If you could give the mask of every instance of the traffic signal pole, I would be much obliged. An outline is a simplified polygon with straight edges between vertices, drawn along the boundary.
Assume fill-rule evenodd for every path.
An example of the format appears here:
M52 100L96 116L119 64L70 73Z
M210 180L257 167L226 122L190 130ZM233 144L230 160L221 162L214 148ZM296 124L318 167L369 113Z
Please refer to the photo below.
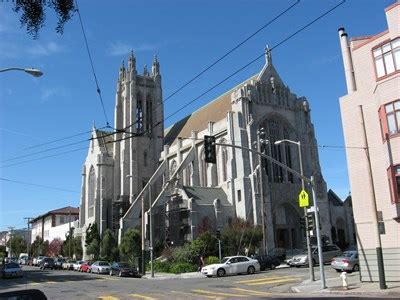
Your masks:
M300 178L309 184L310 184L312 191L314 205L313 207L315 211L316 221L317 246L318 248L319 258L320 262L323 261L322 258L322 250L320 233L318 215L318 208L316 196L315 191L315 183L313 177L309 178L282 163L268 155L259 152L259 151L255 150L245 147L236 145L219 143L214 142L213 145L215 145L235 148L248 151L256 154L283 168L284 169L289 172ZM325 289L326 285L324 271L323 264L324 263L320 263L321 283L322 288Z

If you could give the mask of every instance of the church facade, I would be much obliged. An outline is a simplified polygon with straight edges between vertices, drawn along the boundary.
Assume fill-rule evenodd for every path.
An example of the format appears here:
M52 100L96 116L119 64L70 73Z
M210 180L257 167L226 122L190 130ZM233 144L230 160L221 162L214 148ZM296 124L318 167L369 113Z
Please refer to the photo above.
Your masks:
M305 177L314 176L323 235L331 238L331 225L326 185L321 173L314 129L311 119L311 111L307 99L296 95L285 85L272 63L271 54L267 50L265 64L260 72L234 87L198 110L164 130L163 125L163 105L159 62L155 58L150 75L145 68L143 75L137 74L133 53L129 58L127 68L121 67L117 86L115 116L115 131L110 133L93 128L93 136L86 161L83 167L80 225L79 233L83 236L88 225L96 221L101 234L106 228L111 228L120 237L129 228L141 228L142 218L148 225L151 211L154 240L170 245L179 245L195 239L204 228L214 231L218 229L222 230L233 218L240 217L265 228L265 247L269 249L280 247L291 249L304 247L305 239L300 227L300 219L304 214L298 203L298 196L301 189L301 180L291 173L266 159L260 159L259 155L246 149L257 150L300 172L300 159L297 146L289 143L274 144L283 140L300 141ZM204 159L204 135L216 137L216 164L206 163ZM307 184L306 189L311 197L311 189ZM148 227L145 234L149 236Z

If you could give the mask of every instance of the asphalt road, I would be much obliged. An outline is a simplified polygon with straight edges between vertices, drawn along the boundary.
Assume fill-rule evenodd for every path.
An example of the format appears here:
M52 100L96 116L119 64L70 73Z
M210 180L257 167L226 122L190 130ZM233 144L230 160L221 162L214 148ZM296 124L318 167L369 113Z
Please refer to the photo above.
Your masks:
M207 278L199 274L191 274L183 278L166 279L162 277L153 279L147 278L120 278L107 275L100 275L58 270L48 270L42 271L35 267L23 266L24 278L0 279L0 292L28 289L38 289L44 292L48 299L106 299L110 300L125 299L210 299L233 298L247 298L282 297L301 296L291 291L291 287L298 284L309 277L308 268L284 268L271 271L269 270L252 275L241 275L218 278ZM326 265L326 277L338 275Z

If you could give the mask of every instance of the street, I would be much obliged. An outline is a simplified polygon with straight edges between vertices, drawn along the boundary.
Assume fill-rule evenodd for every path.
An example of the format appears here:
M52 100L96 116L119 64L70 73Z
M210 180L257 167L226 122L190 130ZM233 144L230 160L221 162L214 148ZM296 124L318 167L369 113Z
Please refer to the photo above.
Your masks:
M44 292L48 299L164 299L182 299L186 298L193 299L240 298L251 298L281 296L286 297L307 296L303 294L296 294L291 291L291 287L297 285L308 277L308 268L284 268L273 270L269 270L252 275L229 276L220 278L208 278L196 273L192 273L173 278L159 277L157 273L155 279L145 278L122 278L69 271L53 270L42 271L35 267L23 266L24 278L0 280L0 292L25 289L38 289ZM327 278L337 276L337 273L328 266L325 267ZM317 269L315 267L316 275L318 276Z

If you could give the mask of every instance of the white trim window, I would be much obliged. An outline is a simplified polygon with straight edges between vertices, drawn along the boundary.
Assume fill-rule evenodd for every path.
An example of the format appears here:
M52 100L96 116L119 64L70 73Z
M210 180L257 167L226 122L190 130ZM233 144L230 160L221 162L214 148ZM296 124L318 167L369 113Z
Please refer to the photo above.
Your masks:
M400 70L400 37L393 40L382 45L377 48L373 49L373 55L375 63L377 78L379 78L392 73Z

